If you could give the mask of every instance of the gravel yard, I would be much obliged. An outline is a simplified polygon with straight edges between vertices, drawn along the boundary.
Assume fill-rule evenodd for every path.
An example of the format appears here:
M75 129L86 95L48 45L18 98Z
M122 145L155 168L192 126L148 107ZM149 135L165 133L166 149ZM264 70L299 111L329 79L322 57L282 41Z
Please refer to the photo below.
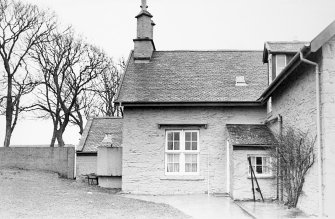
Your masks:
M113 190L102 189L96 186L90 186L85 183L66 179L59 178L58 174L14 169L0 169L0 218L190 218L178 210L166 204L160 204L128 198L120 196Z

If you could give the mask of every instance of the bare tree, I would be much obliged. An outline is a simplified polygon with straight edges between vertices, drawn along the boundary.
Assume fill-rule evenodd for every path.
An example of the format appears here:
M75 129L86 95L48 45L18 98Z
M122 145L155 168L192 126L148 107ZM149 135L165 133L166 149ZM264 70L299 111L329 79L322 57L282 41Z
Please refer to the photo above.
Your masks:
M87 91L81 101L83 103L85 116L87 118L91 116L121 116L121 112L118 107L114 105L115 96L119 87L122 73L123 73L125 63L122 58L118 64L116 64L110 59L108 64L108 68L94 80L93 80L91 89L87 90Z
M84 119L94 116L122 116L122 110L118 107L114 105L114 101L116 93L120 83L122 73L125 67L125 63L123 59L120 59L119 63L115 64L111 58L106 58L106 69L97 76L78 97L75 106L75 112L71 116L71 122L79 127L80 131L79 132L80 136L83 132L84 128Z
M271 150L271 154L278 162L274 162L274 167L279 169L281 173L282 183L285 192L286 198L286 204L290 207L296 207L300 196L302 192L303 186L305 181L305 177L308 171L314 163L315 159L314 148L315 142L315 138L312 138L307 132L303 132L294 128L290 127L286 127L279 136L277 134L278 146Z
M54 16L38 9L37 6L9 0L0 0L0 55L3 68L0 72L4 72L3 85L5 88L5 94L1 98L4 113L6 117L5 135L4 146L9 147L12 134L18 120L20 113L29 109L31 107L22 103L22 98L31 92L38 83L38 81L30 74L29 67L27 63L28 55L34 46L45 42L50 32L54 29L56 24Z
M67 126L70 122L83 120L76 114L76 110L79 106L78 99L81 95L90 85L92 80L107 69L105 54L95 47L89 45L79 40L75 39L71 32L67 32L62 34L55 34L51 36L53 38L47 43L38 45L35 50L33 57L38 64L43 75L43 87L39 89L37 108L44 112L43 117L52 119L53 123L53 135L49 146L53 147L56 139L60 147L64 146L63 134Z

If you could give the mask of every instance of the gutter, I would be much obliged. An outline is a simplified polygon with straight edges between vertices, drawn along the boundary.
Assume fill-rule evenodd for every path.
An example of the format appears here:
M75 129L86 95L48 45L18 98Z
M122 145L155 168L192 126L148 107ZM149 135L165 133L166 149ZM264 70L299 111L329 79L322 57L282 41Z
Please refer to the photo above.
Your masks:
M304 54L307 55L311 53L311 45L306 45L293 57L291 61L282 71L264 92L258 100L264 103L272 94L283 81L302 63L303 63L315 66L316 90L316 107L317 113L316 117L317 127L317 143L318 175L318 182L319 194L318 198L319 206L319 216L322 217L324 213L323 190L323 186L322 163L322 143L321 136L322 132L321 127L321 106L320 101L321 97L320 86L320 74L319 65L316 63L304 58ZM334 25L335 27L335 22Z
M290 74L301 62L299 52L292 58L292 59L288 64L276 78L272 82L267 88L261 95L261 97L257 100L262 101L263 105L264 104L274 91ZM310 52L310 46L304 46L300 51L301 53L305 53L309 54Z
M261 106L263 105L261 101L236 101L216 102L182 102L184 101L176 102L124 102L118 101L118 103L124 105L122 106L137 107L162 107L189 106L210 106L214 107L219 106Z
M322 165L322 149L321 132L322 134L321 125L321 106L320 101L321 97L320 86L320 76L321 72L319 70L319 65L316 63L304 58L302 52L300 52L300 58L301 62L303 62L307 64L315 66L316 87L316 101L317 119L316 117L317 123L317 147L318 155L317 153L318 163L318 167L319 175L318 179L319 195L319 217L323 217L324 210L323 195L323 186Z

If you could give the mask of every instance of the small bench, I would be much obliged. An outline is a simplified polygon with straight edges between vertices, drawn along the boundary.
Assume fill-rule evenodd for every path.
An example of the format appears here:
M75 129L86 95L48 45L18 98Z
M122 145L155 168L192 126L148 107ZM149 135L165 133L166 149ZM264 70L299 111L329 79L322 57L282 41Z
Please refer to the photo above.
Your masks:
M88 174L86 175L88 182L89 185L98 185L98 176L96 174L92 173L93 174Z

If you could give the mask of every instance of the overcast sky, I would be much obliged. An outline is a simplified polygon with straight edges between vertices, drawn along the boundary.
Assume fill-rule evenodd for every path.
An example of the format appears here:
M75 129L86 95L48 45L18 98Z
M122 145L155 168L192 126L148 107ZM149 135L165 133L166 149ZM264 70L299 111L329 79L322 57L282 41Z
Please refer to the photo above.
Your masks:
M156 24L154 31L154 41L157 50L212 50L227 49L250 50L262 50L265 41L289 41L293 40L310 41L329 24L335 19L335 0L205 0L147 0L149 12L153 15L153 19ZM136 34L136 21L135 17L140 11L140 0L24 0L44 8L48 8L56 12L62 25L72 25L77 33L85 37L87 41L102 48L117 61L121 56L126 58L133 47L133 40ZM20 121L13 135L12 144L46 144L50 141L52 130L50 121L38 122L26 119L25 121ZM65 143L78 144L79 137L77 128L70 128L65 136ZM0 145L2 145L4 136L4 118L0 118Z

